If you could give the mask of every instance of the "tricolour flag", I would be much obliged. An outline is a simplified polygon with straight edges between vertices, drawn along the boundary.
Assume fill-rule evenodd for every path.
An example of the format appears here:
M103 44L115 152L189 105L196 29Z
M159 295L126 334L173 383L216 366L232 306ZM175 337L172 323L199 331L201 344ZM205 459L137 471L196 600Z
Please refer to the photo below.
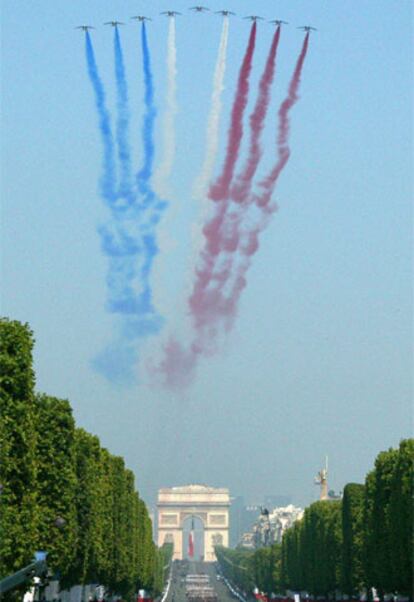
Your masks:
M191 558L195 557L194 556L194 521L192 517L192 519L191 530L189 534L188 547L188 556Z

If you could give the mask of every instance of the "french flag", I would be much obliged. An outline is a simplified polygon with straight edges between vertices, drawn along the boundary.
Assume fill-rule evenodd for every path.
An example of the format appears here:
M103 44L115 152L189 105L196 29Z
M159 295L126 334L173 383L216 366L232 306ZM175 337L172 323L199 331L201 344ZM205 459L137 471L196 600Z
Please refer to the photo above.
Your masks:
M194 556L194 519L192 518L191 530L189 534L188 547L188 556L191 558L195 557Z

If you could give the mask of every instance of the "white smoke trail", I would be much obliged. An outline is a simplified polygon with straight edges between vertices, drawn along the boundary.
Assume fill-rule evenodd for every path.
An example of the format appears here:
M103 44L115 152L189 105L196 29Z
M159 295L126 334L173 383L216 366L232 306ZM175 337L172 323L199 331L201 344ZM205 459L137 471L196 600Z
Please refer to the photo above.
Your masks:
M163 151L164 155L155 175L155 185L158 195L162 198L166 198L170 196L167 181L172 171L175 155L176 140L175 139L175 117L178 111L176 97L176 90L177 86L176 81L177 72L176 63L176 42L175 17L169 17L168 45L167 56L167 82L166 109L163 128L164 134Z
M224 17L217 59L214 73L210 112L207 125L206 138L206 148L204 161L200 172L195 181L193 189L193 196L195 199L204 200L207 194L207 190L213 173L214 164L219 144L219 130L221 111L222 106L221 97L224 87L224 81L226 66L226 61L229 27L229 17Z
M211 202L208 198L208 189L213 175L214 167L219 145L220 124L222 105L222 93L224 89L224 81L226 69L227 48L229 33L229 19L226 15L224 18L213 79L213 85L210 108L206 131L206 143L204 160L200 171L193 184L193 198L198 201L198 215L191 228L192 240L192 253L187 280L187 292L191 289L194 271L204 242L203 227L206 222L211 206Z

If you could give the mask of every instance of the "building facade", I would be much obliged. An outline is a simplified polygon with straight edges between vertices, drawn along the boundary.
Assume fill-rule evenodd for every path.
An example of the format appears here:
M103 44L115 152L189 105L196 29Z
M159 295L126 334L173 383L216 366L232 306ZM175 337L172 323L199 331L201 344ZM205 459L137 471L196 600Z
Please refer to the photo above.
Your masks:
M199 519L203 526L203 559L207 562L215 562L214 545L229 546L229 514L230 498L228 488L214 488L203 485L189 485L180 487L164 488L160 489L158 493L157 509L158 515L158 535L157 540L159 547L166 543L172 543L174 547L174 559L182 560L184 556L183 551L186 543L183 539L184 524L193 519Z

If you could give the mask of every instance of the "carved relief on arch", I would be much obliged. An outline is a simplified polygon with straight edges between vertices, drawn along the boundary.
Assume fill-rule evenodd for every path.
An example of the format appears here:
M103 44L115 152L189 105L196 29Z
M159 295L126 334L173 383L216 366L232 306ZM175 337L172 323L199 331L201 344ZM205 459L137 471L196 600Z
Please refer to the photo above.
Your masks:
M161 513L160 516L160 524L163 525L178 525L178 514L174 513Z
M222 534L218 533L214 533L211 538L213 546L216 546L223 545L223 538Z
M203 522L203 526L206 527L207 525L207 516L208 516L207 512L192 512L184 511L180 513L180 526L182 527L185 521L191 517L198 518Z

